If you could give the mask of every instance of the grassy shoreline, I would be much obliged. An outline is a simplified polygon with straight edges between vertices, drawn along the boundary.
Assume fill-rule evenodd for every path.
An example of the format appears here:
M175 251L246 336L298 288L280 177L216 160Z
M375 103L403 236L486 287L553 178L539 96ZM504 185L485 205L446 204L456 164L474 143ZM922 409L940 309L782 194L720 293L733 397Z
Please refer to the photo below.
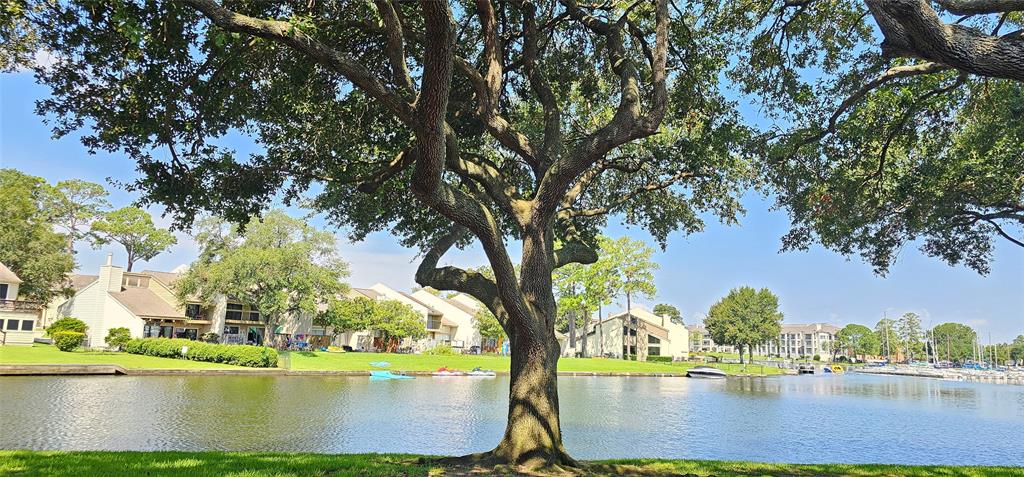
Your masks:
M0 450L0 476L94 476L139 475L179 477L227 476L262 477L337 476L444 476L465 475L474 469L462 467L445 467L433 457L402 454L313 454L197 452L7 451ZM920 477L940 475L948 477L996 477L1021 475L1020 467L941 466L912 466L865 464L790 464L688 460L629 459L585 462L581 475L600 477L618 475L626 475L658 477L676 475L707 477L712 476L779 476ZM518 475L510 469L487 469L475 475Z
M282 352L279 366L291 371L326 372L363 372L378 369L369 364L381 361L389 362L391 371L428 372L443 366L464 370L469 370L478 367L506 373L510 367L509 357L486 355L465 355L443 356L373 353ZM118 352L88 351L61 352L52 346L38 344L30 347L0 346L0 365L63 364L89 365L93 364L118 365L131 370L232 370L258 372L259 368L248 368L222 364L138 355ZM683 374L698 363L670 363L642 362L597 358L561 358L558 366L559 372L610 374L635 373L658 374ZM733 375L780 374L780 369L756 365L716 364L715 366Z

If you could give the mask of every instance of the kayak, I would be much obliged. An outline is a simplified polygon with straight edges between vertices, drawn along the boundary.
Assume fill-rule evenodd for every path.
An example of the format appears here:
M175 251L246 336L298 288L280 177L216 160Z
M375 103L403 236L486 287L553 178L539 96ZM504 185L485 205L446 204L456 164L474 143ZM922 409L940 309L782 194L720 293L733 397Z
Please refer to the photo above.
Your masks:
M370 380L374 381L381 380L405 380L414 379L414 377L410 376L395 374L390 371L371 371Z

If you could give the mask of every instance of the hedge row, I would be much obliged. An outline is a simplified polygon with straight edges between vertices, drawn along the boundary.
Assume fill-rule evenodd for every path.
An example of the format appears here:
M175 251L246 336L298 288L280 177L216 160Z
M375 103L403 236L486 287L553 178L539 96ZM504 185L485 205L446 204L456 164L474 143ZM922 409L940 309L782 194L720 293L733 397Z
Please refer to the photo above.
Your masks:
M673 363L673 356L648 356L647 359L648 362L652 362Z
M125 345L124 350L129 353L160 357L219 363L250 367L259 367L263 368L276 367L278 362L278 354L276 350L267 347L243 345L230 345L214 344L184 339L154 338L137 338L131 340ZM182 353L184 347L186 352Z

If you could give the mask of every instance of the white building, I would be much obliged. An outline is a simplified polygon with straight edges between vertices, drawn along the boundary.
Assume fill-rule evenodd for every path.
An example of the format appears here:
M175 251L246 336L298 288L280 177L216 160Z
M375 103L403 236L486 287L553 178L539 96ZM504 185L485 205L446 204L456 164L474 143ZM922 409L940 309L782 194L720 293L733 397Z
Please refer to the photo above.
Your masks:
M645 360L650 356L666 356L678 360L688 358L690 349L689 332L681 320L656 315L642 307L637 306L628 313L624 311L610 316L599 322L591 324L585 338L588 355L597 356L603 354L621 358L624 354L637 355L637 360ZM632 326L627 328L627 317L631 320Z
M19 288L22 281L17 275L2 263L0 263L0 345L31 345L35 338L42 337L42 331L39 325L42 303L19 300Z
M811 324L782 324L778 338L769 341L754 347L754 354L764 356L776 356L786 358L802 358L817 355L824 357L831 354L832 344L840 327L824 323L815 323ZM701 333L701 340L691 342L691 352L704 352L739 353L734 346L716 344L702 324L688 326L693 335Z

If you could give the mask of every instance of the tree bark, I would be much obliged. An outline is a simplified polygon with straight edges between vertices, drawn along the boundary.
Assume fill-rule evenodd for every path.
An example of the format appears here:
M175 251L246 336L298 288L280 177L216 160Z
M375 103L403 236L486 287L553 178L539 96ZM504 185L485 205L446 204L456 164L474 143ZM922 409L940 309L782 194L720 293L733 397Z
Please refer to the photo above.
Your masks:
M541 325L521 328L509 335L511 355L509 405L506 428L503 438L491 454L495 461L535 468L575 464L574 460L564 451L560 427L557 382L557 364L560 348L553 329ZM538 324L546 321L543 317L535 317L531 320Z

